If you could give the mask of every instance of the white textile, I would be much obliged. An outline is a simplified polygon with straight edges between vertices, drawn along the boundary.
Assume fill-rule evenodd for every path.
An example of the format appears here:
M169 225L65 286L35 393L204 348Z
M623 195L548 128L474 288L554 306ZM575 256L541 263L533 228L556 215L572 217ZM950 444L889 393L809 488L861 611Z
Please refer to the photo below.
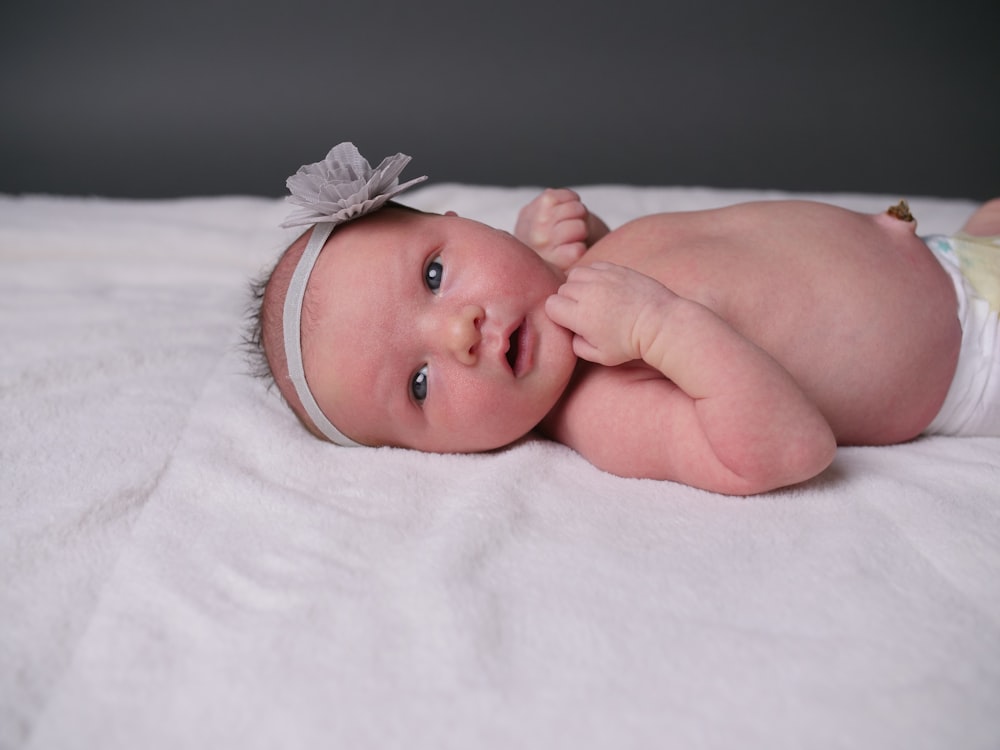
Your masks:
M230 198L148 201L6 196L0 207L0 748L239 748L751 748L997 748L1000 736L1000 438L929 437L893 447L842 449L828 472L802 486L748 499L721 497L679 485L610 477L562 446L532 439L486 456L430 456L397 449L339 449L307 435L274 393L247 376L239 344L247 278L269 264L296 233L277 228L286 210L280 199ZM697 188L582 187L584 200L613 226L649 211L697 208L782 194ZM404 202L434 210L450 209L507 229L532 190L442 184L413 191ZM922 231L951 232L973 211L973 203L910 197ZM899 196L815 196L864 210L881 211Z

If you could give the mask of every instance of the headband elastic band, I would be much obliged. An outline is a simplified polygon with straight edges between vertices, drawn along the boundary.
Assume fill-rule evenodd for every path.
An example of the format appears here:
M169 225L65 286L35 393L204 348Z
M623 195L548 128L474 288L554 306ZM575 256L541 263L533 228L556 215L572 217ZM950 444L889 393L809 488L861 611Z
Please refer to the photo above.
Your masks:
M306 288L313 268L323 247L336 225L332 223L319 223L314 226L310 239L295 268L286 293L283 311L283 334L288 373L296 393L310 419L319 431L332 442L345 447L357 447L361 444L344 435L324 414L315 400L306 380L301 349L301 316Z

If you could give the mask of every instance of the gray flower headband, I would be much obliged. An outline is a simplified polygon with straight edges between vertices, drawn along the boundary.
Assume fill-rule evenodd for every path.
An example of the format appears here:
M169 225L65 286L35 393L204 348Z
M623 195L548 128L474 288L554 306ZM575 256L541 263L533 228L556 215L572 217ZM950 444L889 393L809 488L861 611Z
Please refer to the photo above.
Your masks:
M313 424L331 441L344 447L361 445L344 435L323 413L312 394L306 381L301 348L301 312L307 284L313 268L326 241L337 225L356 219L379 209L391 198L427 178L423 176L399 185L398 176L412 158L401 153L385 158L374 171L352 143L344 142L334 146L323 161L303 166L285 182L291 194L286 200L300 207L289 215L281 226L288 227L315 224L311 236L295 268L286 293L283 310L283 337L289 375L296 393Z

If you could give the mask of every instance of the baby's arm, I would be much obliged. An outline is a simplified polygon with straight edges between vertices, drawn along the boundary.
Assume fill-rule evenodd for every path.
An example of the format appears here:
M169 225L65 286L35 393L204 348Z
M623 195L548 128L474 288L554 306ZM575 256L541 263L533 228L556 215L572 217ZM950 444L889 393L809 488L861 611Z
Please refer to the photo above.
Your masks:
M564 271L580 259L589 247L609 232L607 225L598 217L590 213L576 192L569 189L547 189L525 206L519 213L514 233L516 237L536 251L545 260Z
M774 359L705 306L675 294L655 280L630 269L605 263L571 269L566 283L547 301L546 312L554 321L575 332L573 346L577 356L609 367L640 359L670 380L637 380L615 392L616 405L590 406L590 422L609 432L583 441L600 453L605 468L622 473L670 479L721 492L745 495L803 481L822 471L832 460L836 446L831 427L788 372Z

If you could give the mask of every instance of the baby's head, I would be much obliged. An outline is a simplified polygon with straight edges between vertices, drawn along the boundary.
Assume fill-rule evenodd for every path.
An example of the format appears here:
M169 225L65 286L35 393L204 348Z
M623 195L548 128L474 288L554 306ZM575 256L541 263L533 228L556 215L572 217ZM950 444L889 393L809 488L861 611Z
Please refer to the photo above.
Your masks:
M315 434L343 444L394 445L438 452L466 452L494 449L518 439L537 425L561 397L575 365L570 332L550 321L543 306L562 281L560 273L512 235L452 214L428 214L389 203L371 214L336 226L320 223L305 232L283 254L265 285L260 313L260 342L279 390L300 420ZM301 316L296 324L295 310L301 297Z

